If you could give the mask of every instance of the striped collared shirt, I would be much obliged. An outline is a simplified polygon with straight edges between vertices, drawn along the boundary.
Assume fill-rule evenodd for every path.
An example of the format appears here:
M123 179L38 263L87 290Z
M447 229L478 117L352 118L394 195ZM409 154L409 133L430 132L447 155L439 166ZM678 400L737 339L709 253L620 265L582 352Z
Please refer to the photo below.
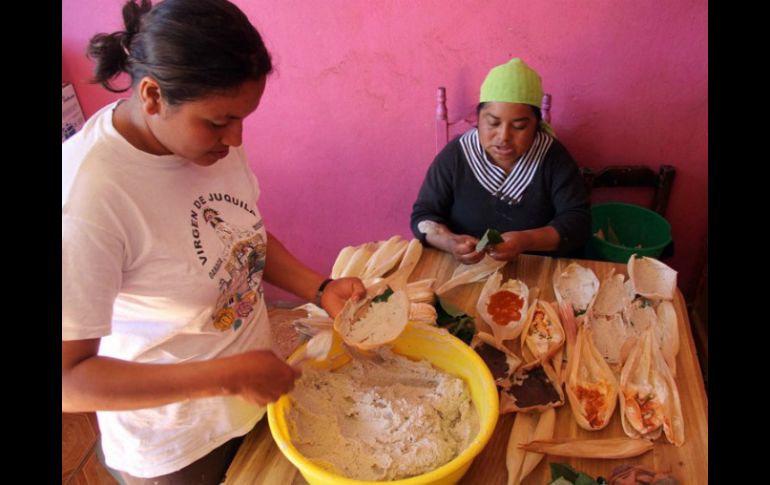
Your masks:
M519 203L525 190L530 183L541 162L544 158L553 141L552 137L541 130L537 131L532 145L516 162L511 173L506 175L505 171L490 160L480 144L478 129L474 127L460 137L460 144L474 175L481 185L491 194L512 205Z

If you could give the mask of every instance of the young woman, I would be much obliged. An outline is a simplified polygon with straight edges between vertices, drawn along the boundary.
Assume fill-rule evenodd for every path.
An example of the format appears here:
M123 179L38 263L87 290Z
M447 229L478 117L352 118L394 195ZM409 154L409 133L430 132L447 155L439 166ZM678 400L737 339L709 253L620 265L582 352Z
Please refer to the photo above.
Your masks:
M265 227L257 205L260 189L242 147L242 121L258 107L272 63L260 35L238 8L225 0L166 0L153 7L148 0L131 1L122 8L126 31L96 35L89 44L89 56L96 61L95 79L110 91L121 92L112 85L116 76L127 72L131 80L131 95L101 109L62 148L62 411L69 412L97 411L106 465L119 471L126 483L219 483L237 447L238 438L247 433L264 414L264 405L291 390L298 373L273 353L261 279L319 304L334 316L348 298L364 296L365 289L358 278L328 279L298 262Z

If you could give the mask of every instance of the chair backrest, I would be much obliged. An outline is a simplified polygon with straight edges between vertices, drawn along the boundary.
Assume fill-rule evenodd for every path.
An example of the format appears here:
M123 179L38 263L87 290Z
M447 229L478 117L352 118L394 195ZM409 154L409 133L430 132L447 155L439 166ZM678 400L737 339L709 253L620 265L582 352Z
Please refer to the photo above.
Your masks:
M647 166L641 165L617 165L604 167L595 171L586 167L579 168L590 194L594 188L613 187L647 187L653 189L653 196L650 208L661 215L665 215L676 169L670 165L662 165L657 173Z
M449 140L449 127L463 122L469 126L476 126L477 123L475 110L464 117L451 121L448 119L446 99L446 91L445 87L438 87L436 98L436 154L446 145ZM543 120L550 123L551 95L547 93L543 95L541 112Z

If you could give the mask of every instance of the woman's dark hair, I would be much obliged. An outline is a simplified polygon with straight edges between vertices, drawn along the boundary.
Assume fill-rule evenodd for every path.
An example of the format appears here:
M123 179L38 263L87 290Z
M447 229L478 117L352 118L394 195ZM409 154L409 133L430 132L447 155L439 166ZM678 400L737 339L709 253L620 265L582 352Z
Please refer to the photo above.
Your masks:
M129 0L122 9L125 30L110 34L102 33L95 35L90 41L86 55L96 61L93 82L99 83L111 92L126 92L130 87L118 89L110 83L123 72L130 74L132 87L147 75L159 83L163 98L172 105L201 98L208 95L226 92L248 80L258 80L272 71L271 58L259 33L240 9L226 0L164 0L153 7L150 0Z
M538 123L542 120L542 115L541 110L539 107L532 105L528 105L531 107L534 114ZM480 114L481 109L488 103L486 102L480 102L477 106L476 111L477 119Z

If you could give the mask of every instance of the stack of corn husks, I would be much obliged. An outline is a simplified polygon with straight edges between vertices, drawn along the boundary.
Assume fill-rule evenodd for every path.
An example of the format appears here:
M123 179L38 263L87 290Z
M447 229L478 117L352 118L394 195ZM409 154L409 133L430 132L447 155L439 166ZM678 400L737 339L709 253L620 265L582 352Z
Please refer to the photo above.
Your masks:
M437 315L432 303L434 299L433 285L436 279L426 279L410 283L406 283L422 253L422 246L418 239L405 240L398 234L385 241L368 242L357 246L347 246L341 250L333 266L331 274L331 278L350 277L359 277L367 288L378 287L386 284L395 290L403 288L407 292L410 302L409 320L435 325Z

